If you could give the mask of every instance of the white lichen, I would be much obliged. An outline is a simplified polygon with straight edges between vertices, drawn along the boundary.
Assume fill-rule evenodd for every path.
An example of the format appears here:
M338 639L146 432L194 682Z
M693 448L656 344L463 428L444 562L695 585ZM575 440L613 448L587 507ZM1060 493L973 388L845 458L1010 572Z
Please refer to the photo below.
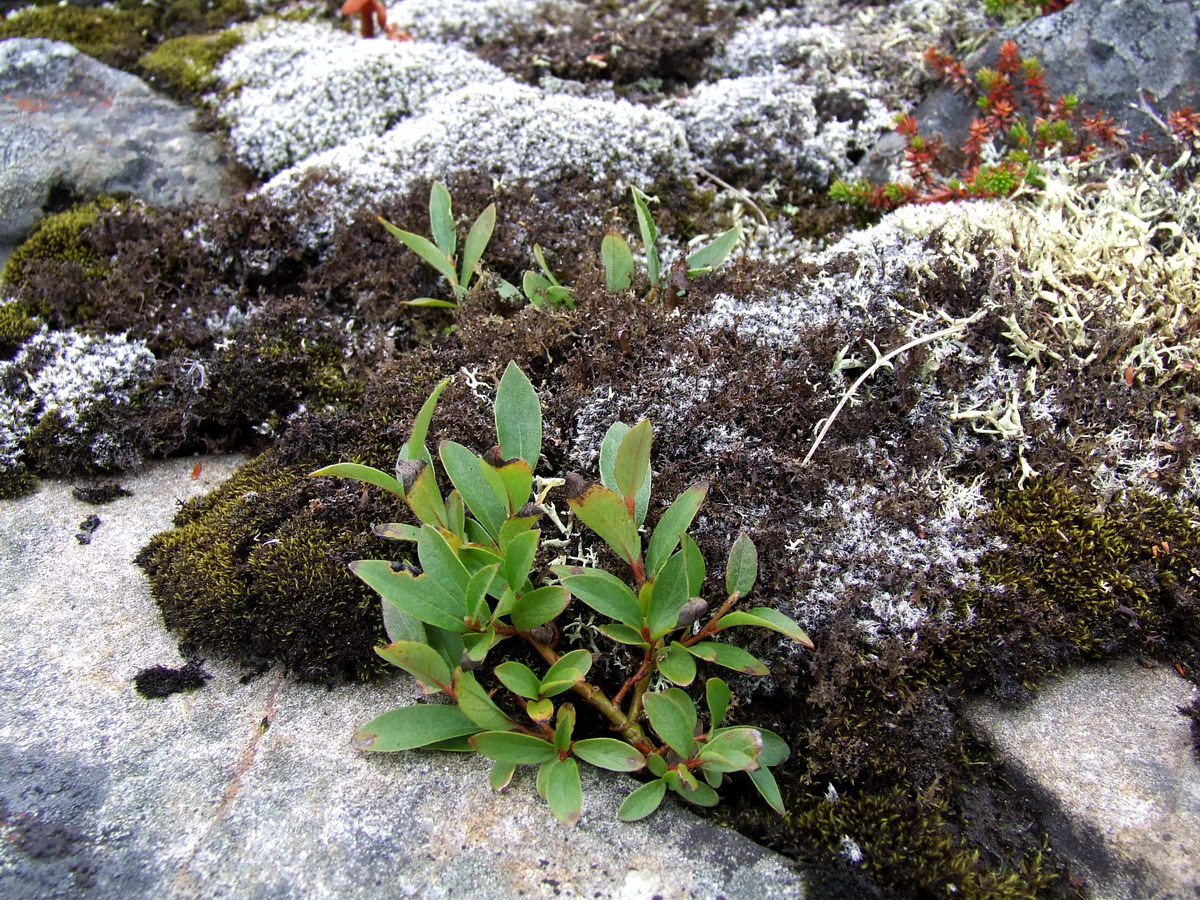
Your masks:
M404 0L388 10L388 21L420 40L459 41L478 43L503 40L511 41L535 31L550 33L559 30L574 17L584 12L584 6L570 0Z
M368 41L314 22L275 29L234 49L224 60L217 73L226 89L216 96L219 113L230 126L230 138L239 161L267 176L321 151L340 147L358 138L380 135L402 118L421 112L432 101L469 84L500 82L504 77L500 71L462 48L423 42Z

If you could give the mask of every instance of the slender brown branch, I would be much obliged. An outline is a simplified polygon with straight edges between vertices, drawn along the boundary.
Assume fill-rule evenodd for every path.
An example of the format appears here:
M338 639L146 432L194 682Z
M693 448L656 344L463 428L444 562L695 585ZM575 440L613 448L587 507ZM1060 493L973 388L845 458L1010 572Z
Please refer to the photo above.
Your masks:
M618 728L623 737L632 744L639 747L651 745L648 739L638 724L627 716L598 688L585 681L579 681L571 689ZM559 656L553 649L530 636L526 631L520 634L549 666L558 661Z
M621 703L628 691L636 685L649 673L654 661L655 648L653 644L647 647L642 664L633 676L626 680L616 695L612 698L612 702L617 705Z
M705 626L696 634L683 637L680 642L685 646L691 646L715 633L715 624L727 613L740 597L739 592L733 592L713 615Z

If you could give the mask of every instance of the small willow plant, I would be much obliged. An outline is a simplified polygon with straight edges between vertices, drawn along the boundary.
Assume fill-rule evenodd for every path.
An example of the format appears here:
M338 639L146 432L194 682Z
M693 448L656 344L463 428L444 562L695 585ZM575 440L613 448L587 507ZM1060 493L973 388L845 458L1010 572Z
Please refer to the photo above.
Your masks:
M423 406L397 460L395 476L368 466L344 462L312 473L361 480L400 496L421 525L394 523L375 526L377 534L415 544L416 566L399 562L367 559L350 564L353 572L381 595L389 643L375 652L452 702L419 704L387 712L363 726L356 737L363 750L390 752L419 748L477 752L493 761L490 782L497 791L507 786L518 765L538 765L536 787L558 820L574 825L583 809L579 761L618 772L647 772L650 779L626 798L618 815L629 822L655 811L668 789L703 807L717 804L717 789L729 773L745 772L770 806L783 813L781 794L770 770L789 755L785 741L764 728L724 725L732 694L721 678L707 678L702 691L707 716L702 720L689 689L697 680L697 660L753 675L767 675L767 666L744 650L716 639L729 627L754 626L773 630L811 648L807 635L795 622L770 607L737 609L757 580L757 550L744 533L735 540L725 570L725 600L710 617L702 596L707 564L688 531L705 498L707 485L690 486L661 516L644 545L641 533L650 500L651 424L613 424L601 446L601 484L586 485L577 477L539 481L543 490L534 498L534 471L541 452L542 420L539 398L527 377L511 362L499 383L494 410L498 444L481 456L455 441L442 441L437 454L452 489L443 495L425 437L446 380L439 384ZM565 482L571 511L621 558L629 570L625 579L597 567L550 564L550 584L535 569L543 536L538 526L548 490ZM608 640L636 648L629 673L610 693L587 680L596 657L585 648L559 653L557 620L575 598L609 621L598 629ZM494 665L494 683L475 674L510 639L524 643L545 664L541 673L513 658ZM569 693L594 708L616 736L577 736L575 707L559 699Z

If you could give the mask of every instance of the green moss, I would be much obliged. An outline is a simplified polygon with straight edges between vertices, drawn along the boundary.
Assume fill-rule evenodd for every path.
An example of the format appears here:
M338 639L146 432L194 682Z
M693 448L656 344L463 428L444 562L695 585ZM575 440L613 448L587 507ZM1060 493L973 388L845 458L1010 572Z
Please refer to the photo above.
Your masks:
M148 32L154 21L154 15L147 9L122 9L106 7L83 7L71 5L54 5L22 10L0 21L0 38L42 38L70 43L82 52L112 66L125 67L132 65L143 52L149 41Z
M24 466L20 465L12 469L0 471L0 500L13 499L33 493L37 489L38 481Z
M224 57L242 42L242 38L236 30L228 29L214 34L183 36L166 41L140 59L139 66L152 82L183 96L194 96L209 87L214 81L214 71Z
M843 795L834 800L813 794L801 799L787 820L792 831L810 836L828 855L846 860L846 871L862 870L900 896L1014 899L1045 897L1055 876L1044 868L1040 854L1033 853L1023 860L1019 871L989 869L981 860L979 852L956 835L945 817L947 805L936 797L914 797L898 786L873 792Z
M30 263L36 260L75 263L88 278L100 278L108 273L107 265L82 237L82 230L94 224L103 212L113 209L119 202L109 197L102 197L95 200L46 217L39 222L25 241L9 258L0 272L0 283L13 287L20 287Z
M245 661L279 661L300 678L316 680L366 679L387 668L369 649L384 639L377 596L350 573L346 565L357 558L387 558L396 547L370 535L371 508L337 516L316 495L328 492L307 479L308 466L276 467L269 454L243 468L214 494L185 506L178 515L175 529L154 538L138 557L167 624L186 642ZM348 508L358 504L357 491L344 494Z
M14 301L0 304L0 356L9 354L33 334L37 331L38 324L30 315L28 310L23 304Z

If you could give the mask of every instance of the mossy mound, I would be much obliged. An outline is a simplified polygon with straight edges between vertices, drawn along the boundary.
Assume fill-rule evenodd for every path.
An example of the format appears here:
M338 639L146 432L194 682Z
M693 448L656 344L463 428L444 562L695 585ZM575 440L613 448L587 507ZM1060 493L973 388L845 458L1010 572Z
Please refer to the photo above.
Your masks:
M7 302L0 305L0 357L9 354L33 334L38 328L37 322L31 316L28 309L22 304L17 302Z
M241 43L242 39L238 32L230 29L212 34L183 36L165 41L140 58L138 65L151 82L180 97L195 97L212 85L215 79L214 71L224 56Z
M66 4L51 6L29 7L0 21L0 38L43 38L71 44L84 53L106 64L119 68L130 68L143 53L149 41L148 32L154 24L155 16L149 9L139 8L87 7Z
M118 201L110 197L103 197L45 217L36 224L28 237L6 261L0 275L0 283L12 289L19 289L24 282L29 264L36 260L51 262L75 270L83 279L98 279L109 271L105 261L97 250L83 236L84 229L96 223L102 213L117 208Z
M244 0L168 0L160 4L147 5L134 0L119 0L115 4L100 6L82 6L71 4L38 5L29 7L0 20L0 38L41 38L69 43L82 52L110 66L135 71L139 60L156 44L167 38L198 32L207 32L245 20L249 12Z

